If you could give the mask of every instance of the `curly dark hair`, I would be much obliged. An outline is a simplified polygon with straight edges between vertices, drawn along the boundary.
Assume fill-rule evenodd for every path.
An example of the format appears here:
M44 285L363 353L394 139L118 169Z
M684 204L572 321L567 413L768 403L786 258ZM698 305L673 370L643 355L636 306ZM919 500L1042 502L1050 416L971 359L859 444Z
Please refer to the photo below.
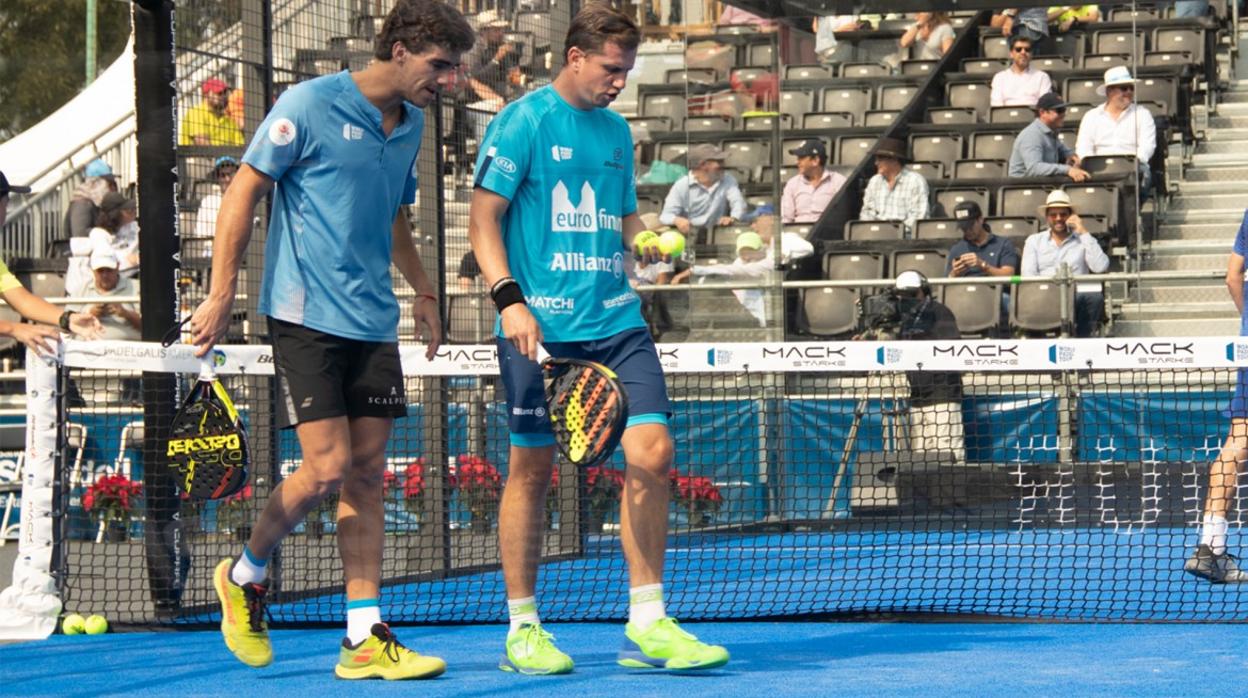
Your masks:
M626 51L634 50L640 45L641 35L635 22L628 16L604 3L592 3L586 5L572 20L565 39L564 54L566 59L567 51L573 47L579 48L587 54L600 52L607 43L613 43Z
M453 52L462 53L471 49L475 41L475 33L461 12L447 3L437 0L398 0L387 16L375 40L374 58L384 61L391 60L394 42L400 42L413 54L424 52L431 46L438 46Z

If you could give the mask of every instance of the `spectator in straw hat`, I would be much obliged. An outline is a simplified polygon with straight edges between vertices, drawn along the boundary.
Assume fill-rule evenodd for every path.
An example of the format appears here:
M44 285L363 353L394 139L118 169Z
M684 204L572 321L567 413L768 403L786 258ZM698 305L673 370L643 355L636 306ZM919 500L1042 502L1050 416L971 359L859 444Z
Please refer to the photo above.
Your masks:
M4 262L0 259L0 297L14 310L24 318L40 324L30 324L0 320L0 336L11 337L36 352L47 355L55 352L54 346L60 337L57 327L66 332L71 332L89 339L98 338L102 329L98 320L89 314L77 313L59 308L27 290L10 271ZM0 229L5 223L10 193L30 193L30 187L11 185L4 174L0 171Z
M1098 242L1086 229L1073 206L1069 196L1064 190L1055 190L1049 194L1044 205L1038 208L1038 214L1049 224L1046 229L1029 236L1025 242L1022 260L1022 276L1056 276L1064 264L1072 275L1084 275L1105 272L1109 266L1109 259ZM1091 337L1100 323L1104 301L1100 283L1082 283L1076 285L1075 310L1076 337Z
M204 81L201 86L202 102L188 109L182 121L179 137L179 145L195 145L240 146L244 145L244 137L237 123L227 112L229 88L223 80L216 78L211 78Z
M905 144L897 138L881 138L877 145L875 159L877 173L869 181L863 196L863 202L859 219L871 221L883 220L902 221L908 238L917 221L928 216L929 208L929 192L927 183L922 175L902 167L907 157Z
M1097 88L1098 94L1105 96L1106 101L1085 114L1079 126L1075 151L1080 159L1101 155L1128 155L1136 157L1140 180L1140 199L1145 197L1151 185L1151 173L1148 164L1156 149L1156 130L1153 116L1146 108L1134 103L1135 80L1127 66L1115 66L1105 71L1103 84Z
M687 157L690 173L673 184L666 198L660 217L662 224L676 227L682 234L689 234L691 230L716 225L729 225L746 215L748 207L735 178L722 170L727 154L715 146L708 144L697 144L688 149Z

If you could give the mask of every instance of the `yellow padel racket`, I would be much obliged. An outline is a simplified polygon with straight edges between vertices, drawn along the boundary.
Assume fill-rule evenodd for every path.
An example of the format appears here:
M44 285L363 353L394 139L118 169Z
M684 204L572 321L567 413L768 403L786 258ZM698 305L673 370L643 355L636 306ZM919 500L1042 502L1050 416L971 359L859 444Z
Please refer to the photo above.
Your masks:
M627 398L612 370L599 363L575 359L549 358L541 364L546 384L546 402L557 445L566 459L573 464L582 467L596 466L609 458L619 443L628 420L628 405Z

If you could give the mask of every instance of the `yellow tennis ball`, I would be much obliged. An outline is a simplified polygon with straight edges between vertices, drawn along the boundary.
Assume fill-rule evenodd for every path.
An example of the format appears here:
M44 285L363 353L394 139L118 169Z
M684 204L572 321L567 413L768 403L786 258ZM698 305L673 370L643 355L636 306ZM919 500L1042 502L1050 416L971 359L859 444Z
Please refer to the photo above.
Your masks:
M658 243L660 252L664 255L669 255L675 258L682 256L686 244L684 236L680 233L676 231L668 231L660 235Z
M86 619L85 624L85 632L90 635L96 635L105 633L108 629L108 623L105 617L97 614L93 615Z
M77 635L85 632L85 622L84 617L76 613L65 616L62 622L62 632L66 635Z
M649 230L645 230L637 234L633 240L633 249L638 254L642 254L647 246L652 246L658 244L659 235L653 231Z

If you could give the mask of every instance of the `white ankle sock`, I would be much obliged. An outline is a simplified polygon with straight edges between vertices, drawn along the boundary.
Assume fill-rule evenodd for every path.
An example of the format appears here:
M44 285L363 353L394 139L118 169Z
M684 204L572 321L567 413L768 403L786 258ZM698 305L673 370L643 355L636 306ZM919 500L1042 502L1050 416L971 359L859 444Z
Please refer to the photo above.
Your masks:
M371 635L372 627L381 621L378 599L349 600L347 606L347 638L352 645L357 645Z
M514 632L524 623L536 624L540 622L535 596L518 599L508 599L508 605L510 624L509 632Z
M630 588L629 623L639 630L645 631L655 622L666 617L662 584L652 584Z
M1224 554L1226 550L1228 523L1225 517L1206 514L1204 518L1202 529L1201 544L1209 546L1214 553L1218 555Z
M267 577L267 560L258 560L245 545L242 555L238 557L230 573L231 581L240 586L249 583L261 584Z

